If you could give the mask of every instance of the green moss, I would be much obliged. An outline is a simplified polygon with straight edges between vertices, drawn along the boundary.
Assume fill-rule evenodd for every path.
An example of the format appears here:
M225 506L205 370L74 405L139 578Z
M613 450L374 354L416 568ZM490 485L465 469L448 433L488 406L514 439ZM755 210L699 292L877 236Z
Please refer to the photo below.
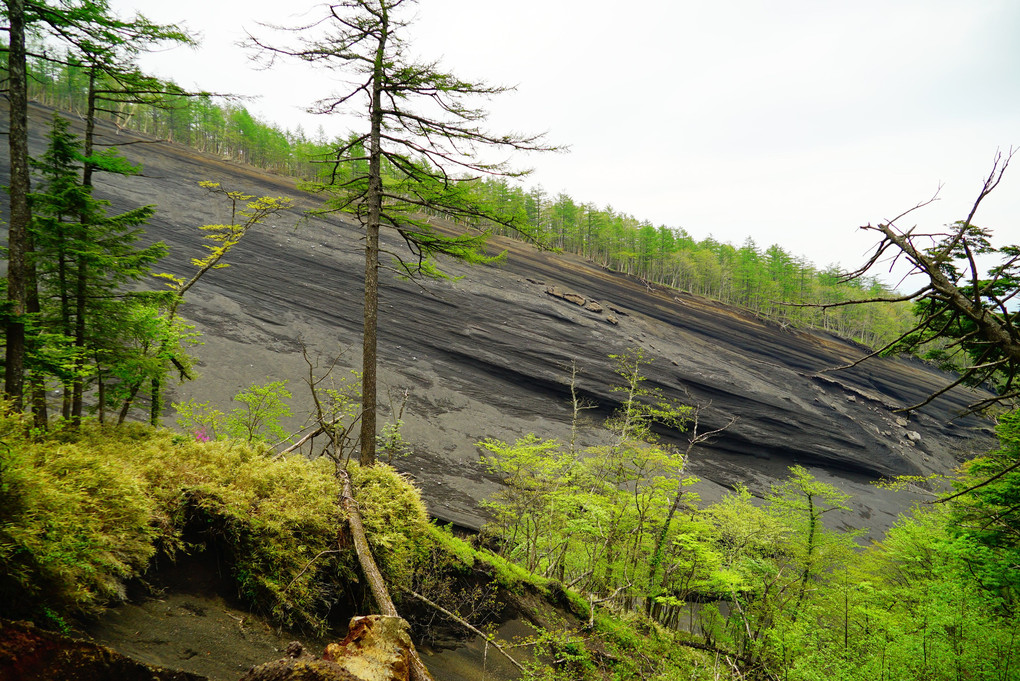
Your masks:
M55 612L86 612L122 595L124 580L141 572L155 552L154 541L158 532L150 522L157 506L135 474L88 446L56 442L28 442L6 429L8 450L4 460L0 501L0 561L5 565L0 581L0 599L13 610L29 608L37 603L49 604Z
M7 614L89 614L122 597L125 582L144 573L155 554L171 557L212 545L228 559L238 592L251 607L281 623L318 629L348 583L358 581L352 547L338 544L345 526L333 464L325 459L310 461L303 456L275 457L266 447L230 441L197 442L173 433L136 424L116 428L87 424L78 431L58 430L28 439L21 419L0 416L0 434L9 449L0 448L0 557L5 569L0 579L0 599ZM394 589L410 584L414 567L435 543L419 491L387 465L364 469L351 465L350 473L375 559Z
M477 555L478 559L488 564L493 568L496 579L499 584L512 591L521 592L521 585L528 584L542 593L547 593L547 585L551 581L528 571L523 567L489 551L480 551Z
M393 589L409 586L414 568L427 554L430 544L430 525L425 506L417 489L390 466L380 463L366 469L350 463L348 469L374 559Z
M596 614L594 622L594 635L589 644L602 650L614 679L652 679L656 681L698 681L711 679L730 678L730 669L712 653L683 646L685 635L681 632L672 631L638 613L616 613L600 609Z
M470 543L458 537L454 536L451 527L447 525L430 524L429 531L433 542L439 547L441 551L448 555L452 561L466 569L474 568L478 553Z

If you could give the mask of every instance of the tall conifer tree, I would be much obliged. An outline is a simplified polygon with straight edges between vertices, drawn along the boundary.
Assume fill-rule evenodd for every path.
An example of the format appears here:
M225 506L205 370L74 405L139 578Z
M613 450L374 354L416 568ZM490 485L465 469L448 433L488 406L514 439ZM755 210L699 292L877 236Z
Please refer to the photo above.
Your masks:
M440 275L433 258L443 254L471 262L485 262L488 258L483 251L484 233L453 235L438 232L430 223L428 215L437 213L473 226L488 221L524 232L530 231L517 212L505 212L480 200L478 192L469 191L470 184L482 175L519 176L525 173L510 169L506 163L483 160L481 154L511 150L548 150L540 136L491 134L482 127L487 111L469 106L464 101L475 96L485 97L505 92L508 88L463 80L440 69L437 63L415 61L408 53L406 35L411 25L399 16L414 5L414 0L346 0L327 4L325 17L311 24L287 29L298 36L294 44L282 45L251 38L250 43L269 64L278 56L295 58L355 77L355 84L348 90L320 99L310 110L319 113L355 113L365 121L365 127L339 146L327 162L332 171L318 187L331 195L327 210L355 215L366 232L365 254L362 419L360 460L364 464L375 463L377 385L376 381L380 230L386 226L398 232L410 254L395 258L395 269L405 275Z
M29 228L31 217L28 200L30 190L27 137L27 53L25 45L25 31L32 26L65 46L72 61L90 65L89 104L86 120L86 159L92 158L92 135L97 99L104 96L96 87L97 72L119 82L119 89L131 91L136 98L152 98L159 94L154 79L144 78L132 65L133 56L150 44L161 42L190 42L190 38L176 27L155 25L139 16L130 21L121 20L111 13L107 0L65 0L56 4L45 0L4 0L0 13L8 23L8 52L10 120L9 135L11 174L10 199L11 216L8 240L8 308L4 324L5 342L5 390L17 409L22 409L26 351L24 313L37 311L29 309L34 293L29 291L31 239ZM91 173L97 167L87 159L82 168L84 186L91 186Z
M8 139L10 151L11 183L9 188L10 204L10 216L8 234L8 265L7 284L8 308L5 323L5 392L11 398L16 409L21 410L24 390L25 331L24 315L26 311L27 295L26 257L30 214L28 203L30 184L28 159L27 108L27 72L25 48L26 13L24 0L5 0L6 18L8 23L9 119Z

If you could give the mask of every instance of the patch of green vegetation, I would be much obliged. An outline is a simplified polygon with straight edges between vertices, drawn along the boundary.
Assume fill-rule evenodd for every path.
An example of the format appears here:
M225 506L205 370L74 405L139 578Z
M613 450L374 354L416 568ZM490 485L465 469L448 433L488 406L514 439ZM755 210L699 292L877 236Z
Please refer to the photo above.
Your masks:
M0 573L0 600L5 611L13 612L46 607L53 613L89 611L123 595L123 581L142 572L154 554L160 530L151 521L156 515L156 504L136 475L90 447L60 441L30 442L20 439L18 419L0 416L0 430L6 447L0 484L0 560L5 568Z
M602 610L597 612L594 621L594 633L590 646L602 651L603 669L612 669L612 679L651 679L657 681L696 681L712 679L729 678L731 669L715 655L705 651L684 647L682 633L670 630L637 613L621 614Z
M342 588L355 579L356 562L351 545L337 545L345 526L333 464L325 459L310 461L300 456L275 458L265 446L228 440L203 442L137 424L110 429L87 423L75 434L62 430L29 438L20 418L0 415L0 437L4 444L0 471L0 599L4 616L32 616L42 621L57 621L51 616L90 615L123 597L126 581L143 575L157 554L170 558L212 547L227 557L239 595L255 610L285 625L321 629ZM407 583L418 558L429 546L427 517L417 490L385 465L366 471L350 466L372 548L385 575L394 584Z
M474 567L477 552L470 543L458 537L454 536L451 527L447 525L430 524L429 532L434 543L458 563L467 568Z
M210 548L225 556L238 592L251 608L284 625L322 630L326 615L349 584L360 580L339 502L340 491L331 460L276 456L263 445L230 440L203 441L136 424L111 429L87 422L78 431L60 430L29 436L23 420L9 415L0 420L0 530L0 601L4 616L28 616L47 626L67 629L67 616L89 616L123 597L127 581L144 575L158 555L168 559ZM519 595L538 594L575 615L582 628L590 607L581 596L488 551L480 549L429 522L417 489L385 464L363 469L351 464L349 471L373 553L394 593L413 588L470 615L494 611L494 588L472 581L487 573L497 585ZM554 653L555 664L540 656L532 663L533 679L649 678L650 661L669 661L683 654L658 648L664 644L629 622L598 613L593 631L564 628L541 633L534 642L534 649Z
M431 546L428 515L418 489L388 465L379 463L371 467L360 467L352 463L348 468L373 556L392 590L409 585L416 565L424 559Z
M682 646L685 634L669 630L637 613L617 613L597 605L592 628L586 624L592 607L585 597L555 581L538 576L490 551L475 548L468 542L453 536L450 529L432 526L431 531L433 541L449 558L467 566L488 568L497 584L514 594L522 595L529 591L537 592L552 606L558 607L562 620L559 626L541 629L526 642L532 651L532 659L525 664L529 681L582 681L598 679L676 681L695 681L730 678L730 668L714 654ZM570 614L575 618L573 625L569 624ZM520 651L527 647L515 646Z
M519 594L522 590L522 585L530 585L542 593L547 593L547 586L551 581L529 571L525 568L494 553L487 551L482 551L477 554L478 558L492 567L496 581L502 586Z

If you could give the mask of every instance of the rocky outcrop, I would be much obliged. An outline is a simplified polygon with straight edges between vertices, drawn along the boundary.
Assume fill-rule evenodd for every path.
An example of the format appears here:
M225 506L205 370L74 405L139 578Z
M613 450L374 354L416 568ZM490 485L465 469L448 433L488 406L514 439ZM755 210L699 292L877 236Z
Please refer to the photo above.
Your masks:
M207 681L206 677L180 671L169 670L136 662L103 646L40 629L29 623L0 620L0 679L7 681L107 681L114 679L121 681Z
M587 301L584 296L573 292L568 292L562 291L558 286L551 286L546 289L546 293L554 297L559 298L579 306L585 306Z

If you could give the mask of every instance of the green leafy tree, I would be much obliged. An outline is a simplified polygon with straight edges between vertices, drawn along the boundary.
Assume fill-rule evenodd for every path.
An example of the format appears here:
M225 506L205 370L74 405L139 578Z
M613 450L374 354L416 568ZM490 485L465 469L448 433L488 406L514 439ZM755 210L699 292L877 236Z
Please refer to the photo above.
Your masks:
M850 495L829 484L818 481L803 467L798 465L790 468L790 477L774 486L767 498L770 508L791 531L789 553L792 565L798 574L797 607L804 601L810 580L845 556L851 547L853 532L840 533L827 529L822 523L823 516L834 511L850 511L847 505Z
M882 540L855 558L853 564L839 566L815 582L813 595L798 608L798 617L780 616L765 634L763 654L775 674L792 679L836 679L840 681L864 681L874 679L931 680L944 681L967 679L987 681L1016 678L1018 658L1015 643L1020 626L988 587L985 576L974 569L990 556L980 544L956 532L949 506L921 507L899 521Z
M482 440L479 445L486 453L482 458L483 465L503 482L503 488L484 505L493 512L488 530L500 537L507 550L504 555L537 573L554 560L556 551L564 545L563 530L569 521L566 512L570 505L563 498L578 492L570 483L570 469L575 460L556 440L543 440L532 434L517 440L512 444L493 439Z
M1020 411L1015 410L999 417L996 429L999 445L996 449L967 463L964 467L964 474L955 484L957 491L941 502L950 508L951 525L955 535L975 541L984 550L976 551L970 566L974 573L982 576L982 582L1001 600L1004 611L1014 612L1020 604L1020 573L1016 568L1020 563Z
M113 365L114 371L110 372L109 403L120 403L117 423L122 424L126 419L142 386L165 381L169 366L175 366L182 380L191 374L191 360L187 349L198 342L196 332L179 318L169 319L165 312L165 298L155 297L149 304L136 307L133 313L125 320L126 330L133 343L129 350L125 361ZM102 412L104 401L100 399L100 414Z
M318 187L332 195L328 210L356 215L366 233L362 405L360 461L366 465L374 464L377 429L377 338L380 255L379 234L383 227L395 229L409 249L409 256L396 256L396 270L406 275L438 275L434 259L443 254L471 262L486 262L492 259L483 252L484 235L466 233L453 236L439 232L431 225L429 215L439 213L474 226L486 221L528 232L516 213L505 214L490 205L478 201L469 188L479 175L520 176L504 163L482 160L491 156L491 150L535 150L545 148L539 137L491 133L482 128L487 113L466 103L469 97L485 97L505 92L507 88L463 80L439 69L438 64L411 60L406 36L410 23L400 15L414 4L413 0L346 0L331 4L323 19L298 29L297 45L279 46L253 38L249 42L271 61L278 56L297 58L328 69L356 74L358 84L345 94L321 99L312 109L320 113L356 113L366 122L365 129L337 148L329 162L330 172Z
M487 503L494 516L489 530L498 535L505 555L516 559L530 569L587 590L645 595L646 587L672 581L678 574L678 564L688 559L677 543L678 523L673 522L683 491L693 480L684 476L685 453L661 445L653 431L653 424L679 430L685 426L691 409L663 399L659 392L644 385L641 367L646 363L638 350L614 358L623 384L617 387L624 394L618 411L605 423L607 444L580 449L531 435L511 443L491 439L480 442L485 466L502 480L505 488ZM579 404L575 397L575 418L579 413ZM684 498L693 505L693 495Z
M999 421L1000 447L968 464L955 485L958 491L901 517L883 539L865 550L846 554L851 560L829 553L824 564L816 563L808 595L800 599L796 588L788 590L789 598L772 609L773 615L758 640L758 651L776 675L792 679L836 679L842 681L861 681L879 678L917 680L981 679L987 681L1016 678L1020 667L1015 645L1020 629L1016 616L1017 595L1015 530L1009 527L1015 487L1009 468L1015 461L1018 424L1014 413ZM799 475L786 481L784 497L799 501L796 515L806 520L804 500L815 484ZM805 552L787 541L778 564L799 565Z
M700 614L700 623L708 641L720 644L740 653L756 654L782 606L787 600L785 585L791 580L784 578L783 562L789 528L778 518L757 503L745 486L738 485L733 492L727 493L716 503L705 509L705 516L714 528L714 544L721 557L719 581L727 591L732 612L728 618L722 616L717 608L703 608Z
M202 181L198 184L213 194L223 196L230 203L230 222L223 224L209 224L199 227L208 243L203 244L208 252L204 257L191 259L191 263L197 270L187 279L168 273L160 273L155 276L165 280L172 294L167 303L166 317L170 326L175 323L179 306L183 303L185 294L210 271L231 266L222 260L244 237L252 228L265 222L270 217L291 207L292 200L284 197L254 196L237 191L224 189L219 183ZM161 405L161 389L164 373L151 378L150 424L154 426L158 424ZM185 368L186 357L178 351L178 344L169 342L171 337L166 336L167 342L160 350L161 355L178 368L182 377L189 376Z
M219 439L219 434L222 430L225 415L222 411L211 406L209 402L197 402L191 398L184 402L172 404L177 415L176 420L178 427L194 436L197 441L207 441Z
M230 222L222 224L209 224L199 227L208 243L202 244L208 252L203 258L192 258L191 263L197 270L187 279L174 275L160 272L157 276L166 280L173 296L168 306L168 317L173 319L188 290L210 271L230 267L229 263L222 262L223 258L237 245L252 228L263 223L270 217L291 207L293 202L290 198L264 196L258 197L222 187L220 183L200 180L199 185L213 194L221 196L230 203Z
M263 385L254 384L236 394L233 399L244 406L233 409L223 420L224 430L228 436L248 442L272 442L286 439L289 434L282 426L281 419L292 416L291 411L285 401L293 396L286 387L286 381L274 381Z
M702 612L702 625L709 640L744 656L755 664L782 669L796 657L794 647L805 645L804 633L818 624L813 620L834 574L839 574L849 564L855 548L853 532L840 532L826 528L821 521L827 513L846 509L847 495L831 485L818 481L803 467L793 466L789 477L773 486L766 498L767 506L758 505L746 488L740 487L704 512L716 529L715 544L720 554L720 569L715 582L720 590L729 589L730 614L725 618L714 607Z

